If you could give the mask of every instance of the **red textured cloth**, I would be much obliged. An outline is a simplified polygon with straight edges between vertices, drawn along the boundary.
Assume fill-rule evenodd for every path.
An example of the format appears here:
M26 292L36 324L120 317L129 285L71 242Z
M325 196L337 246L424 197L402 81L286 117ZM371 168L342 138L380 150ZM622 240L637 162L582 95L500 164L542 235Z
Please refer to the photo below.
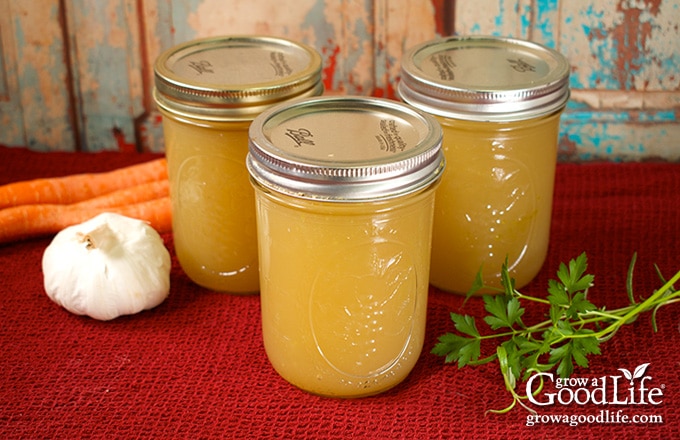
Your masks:
M452 329L449 311L482 315L482 301L473 298L464 305L461 297L431 290L425 348L412 374L399 386L379 396L354 400L328 399L307 394L286 383L270 367L261 341L259 298L214 293L191 284L173 257L171 296L154 310L104 323L70 314L50 301L42 288L41 257L50 237L0 247L0 438L108 438L225 438L264 439L339 438L405 439L438 438L600 438L613 435L623 438L680 438L680 303L669 306L658 313L658 333L653 333L648 315L622 328L614 338L602 345L602 355L591 357L589 369L577 368L574 375L590 379L617 375L648 362L646 386L662 390L662 402L657 405L555 404L536 408L541 415L588 416L610 411L610 422L598 421L571 426L563 423L539 423L527 427L527 412L519 407L504 415L487 414L485 410L503 408L511 402L496 364L460 369L429 353L438 336ZM660 286L653 263L669 278L680 269L680 164L559 164L557 171L552 237L547 262L536 280L523 291L544 296L549 278L553 277L559 263L586 251L596 280L589 297L596 304L614 307L626 304L625 284L627 268L634 251L639 255L633 284L638 295L646 295ZM0 184L30 178L109 170L156 156L113 153L36 153L21 149L0 148ZM615 414L661 416L662 423L612 423ZM541 308L530 306L527 314L540 317ZM172 235L164 235L167 246L172 250Z

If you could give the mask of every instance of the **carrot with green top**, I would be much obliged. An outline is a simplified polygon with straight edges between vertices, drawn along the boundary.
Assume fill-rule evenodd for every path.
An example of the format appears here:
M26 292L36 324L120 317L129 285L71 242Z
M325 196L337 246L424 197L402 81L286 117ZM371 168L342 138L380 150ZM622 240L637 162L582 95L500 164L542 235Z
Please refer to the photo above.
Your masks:
M114 191L139 185L145 183L167 179L167 166L165 157L117 169L108 172L75 174L60 177L35 179L11 183L0 186L0 209L21 205L44 204L71 204L110 193Z

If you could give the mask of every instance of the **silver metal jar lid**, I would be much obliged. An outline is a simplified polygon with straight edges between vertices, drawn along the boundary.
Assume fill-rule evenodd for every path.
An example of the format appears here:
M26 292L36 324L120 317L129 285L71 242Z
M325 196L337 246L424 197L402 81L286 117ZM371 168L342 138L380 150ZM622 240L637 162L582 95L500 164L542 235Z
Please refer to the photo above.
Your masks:
M307 98L275 106L254 119L250 127L249 152L246 163L252 178L261 185L275 191L301 198L326 200L336 202L351 202L388 199L417 191L436 181L444 169L444 158L441 150L442 128L433 117L400 102L376 98L345 96Z
M401 79L397 88L397 93L403 101L435 115L468 120L491 121L510 121L528 119L548 114L564 107L569 97L569 75L570 67L566 58L558 52L539 44L518 39L484 36L468 36L464 37L452 37L426 42L410 49L404 55L401 68Z
M273 104L285 100L299 97L320 95L323 91L321 71L321 57L313 48L287 39L261 36L223 36L193 40L168 49L159 56L154 66L155 80L154 99L161 108L176 115L215 121L230 120L249 120Z

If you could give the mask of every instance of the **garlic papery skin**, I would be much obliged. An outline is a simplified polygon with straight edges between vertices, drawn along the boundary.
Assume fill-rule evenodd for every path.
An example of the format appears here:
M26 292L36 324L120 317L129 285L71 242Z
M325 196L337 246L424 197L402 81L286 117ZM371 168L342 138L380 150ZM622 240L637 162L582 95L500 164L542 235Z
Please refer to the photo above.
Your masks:
M147 222L112 213L103 213L83 223L66 228L59 232L45 250L42 261L45 290L49 298L72 313L79 315L86 315L99 320L110 320L122 315L134 314L155 307L163 302L169 294L171 261L170 255L160 235Z

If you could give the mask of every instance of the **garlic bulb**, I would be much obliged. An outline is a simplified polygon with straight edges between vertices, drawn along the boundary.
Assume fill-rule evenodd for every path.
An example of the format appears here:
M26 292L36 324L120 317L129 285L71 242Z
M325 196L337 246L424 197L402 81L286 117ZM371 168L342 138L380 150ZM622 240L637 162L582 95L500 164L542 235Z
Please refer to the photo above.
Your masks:
M46 249L42 261L45 291L52 300L74 314L86 315L99 320L110 320L122 315L132 314L155 307L164 301L169 294L171 258L159 234L147 222L111 213L104 213L78 225L68 227L58 233Z

